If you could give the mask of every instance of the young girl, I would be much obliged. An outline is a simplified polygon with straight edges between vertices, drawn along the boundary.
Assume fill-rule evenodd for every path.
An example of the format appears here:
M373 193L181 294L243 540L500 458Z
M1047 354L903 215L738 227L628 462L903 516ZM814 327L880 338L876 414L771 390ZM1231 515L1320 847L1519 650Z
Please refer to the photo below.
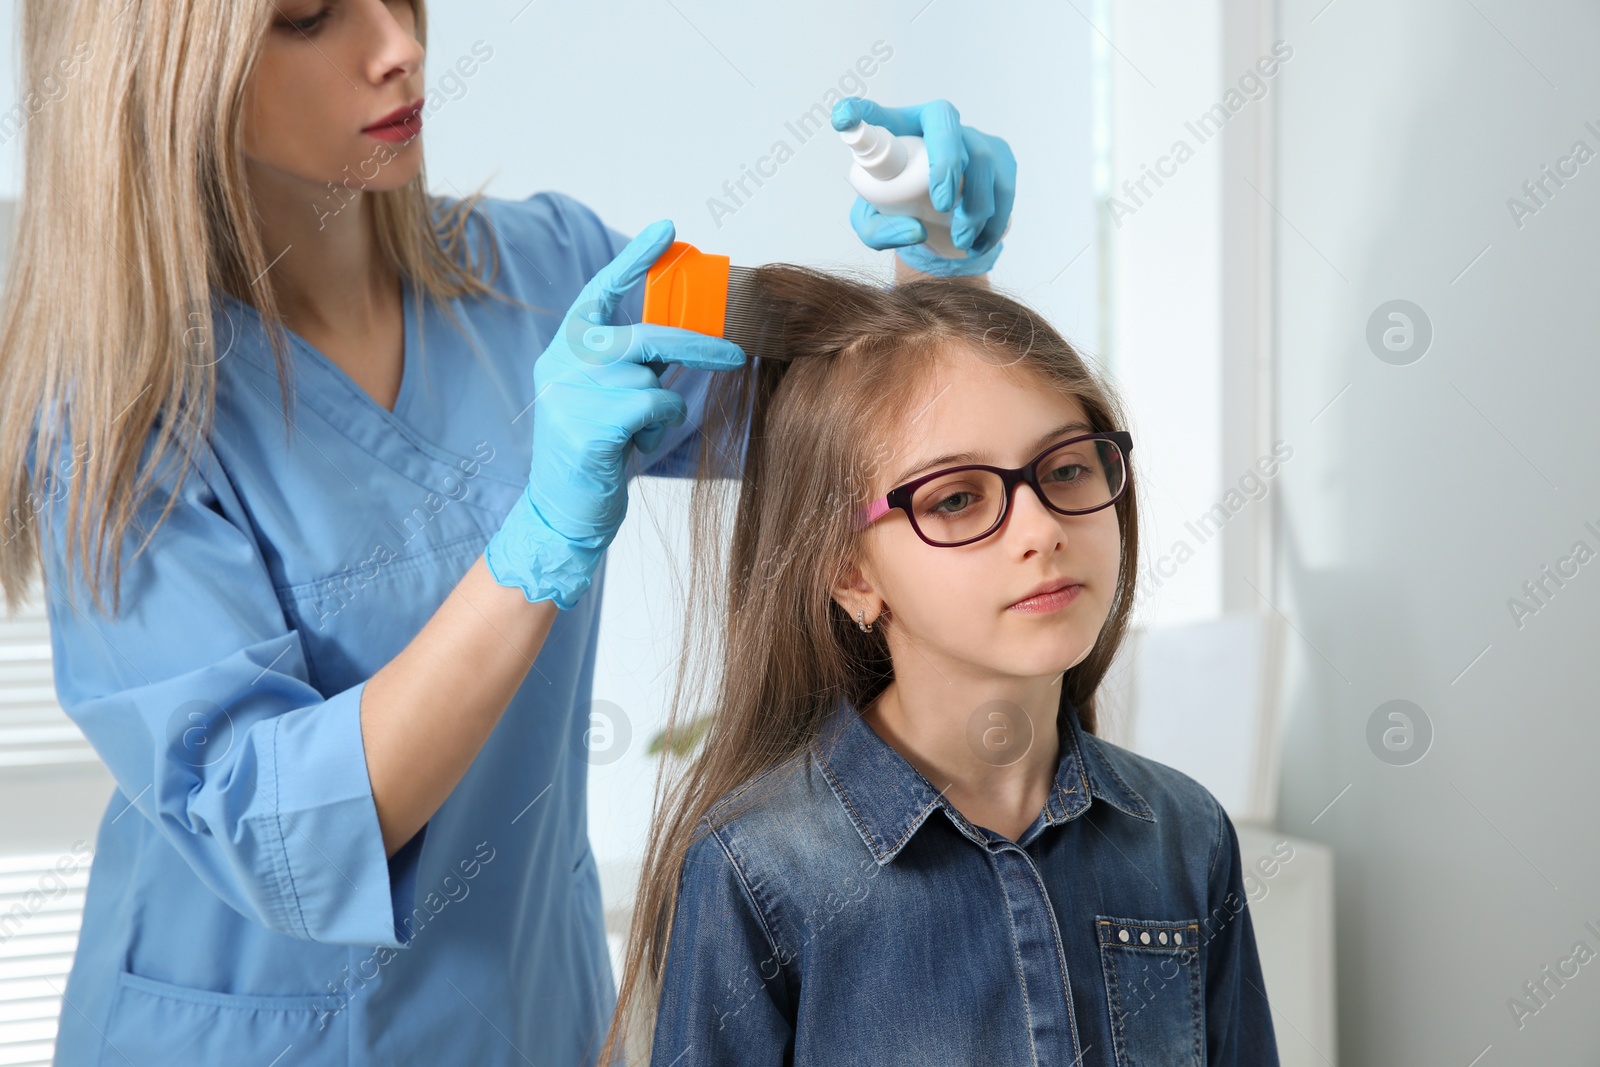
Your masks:
M717 566L716 496L728 482L696 481L696 578L725 573L723 619L687 628L686 667L703 637L722 638L700 753L660 795L604 1063L619 1043L650 1064L989 1065L1273 1065L1278 1061L1232 823L1211 793L1188 776L1096 737L1096 692L1129 625L1137 565L1137 497L1123 407L1072 347L1035 313L998 293L937 279L885 290L799 267L763 267L760 280L786 321L785 359L760 361L724 402L754 407L727 569Z

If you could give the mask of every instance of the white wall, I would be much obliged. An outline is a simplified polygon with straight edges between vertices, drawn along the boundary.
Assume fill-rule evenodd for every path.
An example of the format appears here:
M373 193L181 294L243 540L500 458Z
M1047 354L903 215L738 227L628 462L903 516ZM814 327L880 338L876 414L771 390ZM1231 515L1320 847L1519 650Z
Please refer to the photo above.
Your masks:
M1282 5L1281 33L1297 50L1279 86L1279 431L1296 450L1282 474L1281 607L1294 623L1282 830L1334 843L1337 854L1340 1050L1346 1063L1385 1067L1593 1063L1600 1054L1600 964L1560 963L1580 943L1600 951L1600 838L1591 825L1600 722L1595 713L1600 563L1585 564L1519 627L1507 604L1581 542L1600 552L1600 433L1596 238L1600 233L1600 163L1590 162L1519 228L1506 202L1580 140L1599 152L1600 78L1593 58L1600 22L1594 5L1574 2L1313 0ZM1419 304L1432 324L1432 347L1409 366L1381 361L1367 343L1368 317L1394 298ZM1413 701L1433 735L1425 756L1404 766L1422 747L1392 752L1368 740L1368 722L1388 700ZM1541 1006L1523 990L1548 965L1570 975ZM1539 1011L1517 1025L1507 1000L1520 996Z
M1110 282L1107 362L1130 407L1141 511L1140 623L1173 623L1214 617L1221 609L1221 537L1203 540L1187 527L1216 500L1220 485L1221 335L1220 179L1223 155L1221 137L1202 142L1188 127L1219 95L1221 47L1218 0L1177 4L1110 3L1100 55L1109 75L1110 165L1101 204ZM1173 153L1179 141L1190 151Z

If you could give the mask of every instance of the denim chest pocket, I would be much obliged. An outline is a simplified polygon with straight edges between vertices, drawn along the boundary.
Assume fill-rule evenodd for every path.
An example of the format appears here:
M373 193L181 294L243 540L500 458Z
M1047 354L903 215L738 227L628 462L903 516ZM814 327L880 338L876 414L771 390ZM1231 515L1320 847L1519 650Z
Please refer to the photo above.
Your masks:
M1204 1029L1197 920L1148 920L1096 915L1095 923L1110 1015L1110 1024L1117 1067L1199 1067L1203 1062Z

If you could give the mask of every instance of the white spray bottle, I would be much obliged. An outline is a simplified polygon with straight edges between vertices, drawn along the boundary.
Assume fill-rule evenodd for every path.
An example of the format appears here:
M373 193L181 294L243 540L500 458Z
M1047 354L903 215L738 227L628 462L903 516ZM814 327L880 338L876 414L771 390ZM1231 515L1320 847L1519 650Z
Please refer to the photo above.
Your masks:
M956 247L952 239L953 212L939 212L931 202L929 162L923 137L913 135L896 136L886 129L863 121L840 132L841 139L852 149L854 160L848 179L859 194L883 214L914 217L923 223L927 233L926 245L937 254L948 259L966 259L970 251ZM961 190L958 184L957 201Z

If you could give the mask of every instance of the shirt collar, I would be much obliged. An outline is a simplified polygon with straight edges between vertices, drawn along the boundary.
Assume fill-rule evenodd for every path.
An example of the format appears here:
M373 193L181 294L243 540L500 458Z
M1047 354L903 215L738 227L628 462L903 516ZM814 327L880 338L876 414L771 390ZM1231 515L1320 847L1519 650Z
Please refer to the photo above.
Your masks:
M855 827L880 864L890 862L936 807L943 806L959 828L971 824L925 777L871 727L852 704L841 695L824 726L815 757ZM1069 730L1063 730L1054 785L1043 811L1045 824L1052 826L1077 818L1095 797L1136 818L1154 823L1157 819L1145 800L1118 775L1093 743L1087 743L1076 714L1068 709Z

